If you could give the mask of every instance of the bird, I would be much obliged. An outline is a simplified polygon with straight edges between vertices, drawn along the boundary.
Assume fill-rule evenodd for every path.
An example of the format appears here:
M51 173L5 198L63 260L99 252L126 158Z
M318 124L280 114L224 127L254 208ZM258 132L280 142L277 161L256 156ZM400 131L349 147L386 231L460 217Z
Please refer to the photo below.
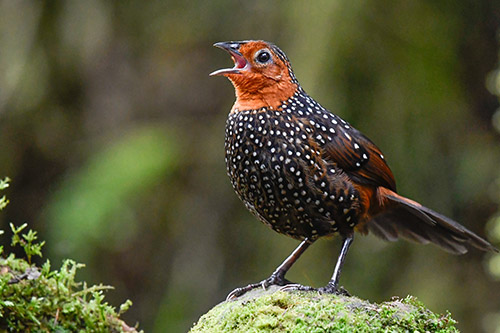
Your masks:
M397 193L395 179L381 150L367 137L342 118L329 111L306 93L299 83L284 52L274 44L261 40L217 42L213 45L228 52L234 63L233 67L214 71L209 75L227 77L234 86L236 98L227 118L225 130L225 160L232 187L247 209L263 223L275 231L301 241L299 245L269 277L259 282L235 289L227 296L228 300L236 298L255 288L277 285L284 290L309 290L335 294L348 293L339 284L340 274L356 232L363 234L372 233L385 241L395 241L401 238L424 244L432 243L453 254L465 254L471 246L483 251L499 252L493 245L455 221ZM338 235L342 238L342 246L331 278L325 287L315 288L290 282L285 275L298 258L320 237Z

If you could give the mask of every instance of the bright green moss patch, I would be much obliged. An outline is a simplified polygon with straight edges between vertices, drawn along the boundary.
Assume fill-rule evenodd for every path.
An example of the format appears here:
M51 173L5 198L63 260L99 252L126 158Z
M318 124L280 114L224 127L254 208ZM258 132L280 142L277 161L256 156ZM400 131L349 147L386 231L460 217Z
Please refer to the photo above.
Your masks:
M77 270L85 266L70 260L65 260L59 270L52 269L48 259L40 268L32 264L32 258L42 256L43 242L38 241L37 232L30 230L26 230L27 224L15 228L11 223L11 229L13 233L11 245L22 248L25 258L18 258L13 254L4 254L4 249L0 245L0 332L56 332L60 333L71 332L138 332L135 328L127 326L119 317L131 306L131 302L127 301L121 305L119 311L104 300L104 291L112 287L100 285L89 286L84 282L76 282L75 277ZM6 205L7 201L4 197L0 197L0 210ZM6 188L9 180L0 181L0 190ZM5 233L0 229L0 235Z
M199 332L228 332L232 331L245 332L457 332L456 323L449 314L443 315L436 314L427 309L413 297L409 297L379 304L373 304L355 297L350 297L331 295L322 295L312 292L284 292L276 291L276 287L267 291L256 290L234 301L224 302L218 305L201 317L191 330L192 333Z
M112 306L105 302L103 292L112 287L100 285L88 286L84 283L74 281L77 270L85 266L66 259L59 270L52 270L48 259L42 267L37 267L29 263L33 255L41 256L41 248L44 244L37 242L36 232L31 231L21 234L26 224L19 228L11 227L14 233L12 244L22 246L29 260L17 258L12 253L6 257L0 257L0 331L25 332L138 332L133 328L129 327L119 318L120 314L128 309L132 305L130 301L125 302L118 311Z

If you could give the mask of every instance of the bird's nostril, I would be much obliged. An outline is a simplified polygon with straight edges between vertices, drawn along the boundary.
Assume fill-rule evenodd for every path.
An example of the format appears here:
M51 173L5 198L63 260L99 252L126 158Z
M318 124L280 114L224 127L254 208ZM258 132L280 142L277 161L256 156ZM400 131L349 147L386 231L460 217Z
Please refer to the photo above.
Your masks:
M237 43L232 43L234 44L230 44L230 48L234 50L238 50L239 48L239 44Z

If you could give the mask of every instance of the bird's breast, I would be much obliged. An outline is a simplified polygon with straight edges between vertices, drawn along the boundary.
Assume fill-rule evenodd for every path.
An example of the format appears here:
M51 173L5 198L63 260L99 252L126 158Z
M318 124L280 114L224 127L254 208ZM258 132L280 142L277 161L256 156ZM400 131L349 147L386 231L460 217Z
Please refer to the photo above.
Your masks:
M263 109L232 112L227 121L226 127L225 150L227 169L233 188L250 211L266 224L278 232L300 239L307 237L314 238L336 232L343 228L352 228L357 221L358 207L358 194L346 175L333 162L325 159L314 130L314 122L296 112L261 108Z

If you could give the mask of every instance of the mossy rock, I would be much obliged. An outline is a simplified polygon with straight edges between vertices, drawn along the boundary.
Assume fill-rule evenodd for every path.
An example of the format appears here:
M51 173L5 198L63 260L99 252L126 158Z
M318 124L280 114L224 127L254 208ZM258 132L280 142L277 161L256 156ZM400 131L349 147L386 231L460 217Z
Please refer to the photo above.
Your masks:
M303 332L459 332L455 326L456 321L452 319L449 313L442 315L433 313L412 296L404 299L396 299L378 304L374 304L356 297L333 295L322 295L316 292L287 292L277 291L278 287L272 287L267 290L260 289L254 290L235 300L222 302L200 318L198 322L193 326L190 332Z
M66 259L59 270L52 269L48 259L40 268L30 262L32 257L42 255L41 249L45 242L37 242L37 233L31 230L23 233L27 225L25 224L17 228L11 225L11 229L14 233L11 245L16 246L22 246L28 259L18 258L12 253L4 257L2 245L0 248L0 332L56 332L60 333L73 332L117 332L138 333L137 328L128 326L119 316L131 306L132 301L126 301L117 309L106 301L104 292L113 287L101 285L88 285L84 282L75 281L77 271L85 266L72 260Z

